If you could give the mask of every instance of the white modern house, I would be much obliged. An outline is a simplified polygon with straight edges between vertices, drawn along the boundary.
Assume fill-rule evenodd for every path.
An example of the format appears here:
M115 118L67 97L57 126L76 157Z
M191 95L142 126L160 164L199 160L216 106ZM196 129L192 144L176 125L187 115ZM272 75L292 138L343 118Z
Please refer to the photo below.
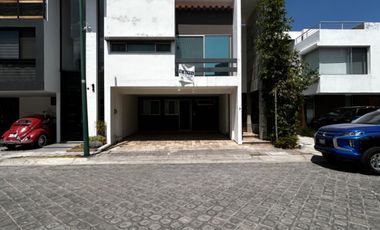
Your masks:
M293 37L295 40L295 49L301 54L303 59L313 68L318 70L320 75L319 81L308 89L305 93L308 97L306 108L307 121L311 121L314 116L318 116L331 110L336 107L362 105L371 105L380 106L380 66L377 64L380 63L380 23L362 22L321 22L316 28L304 30L298 33L298 36L293 33Z
M88 25L91 29L87 31L86 64L87 70L89 125L90 136L96 135L95 121L99 119L99 111L104 111L104 119L107 125L107 143L114 143L136 132L220 132L238 143L242 143L242 94L244 90L243 81L245 77L246 47L245 23L253 14L257 0L159 0L152 1L130 0L126 1L107 0L102 7L96 0L88 0L86 16ZM185 65L195 67L195 76L191 82L184 82L179 73L179 67ZM104 90L99 90L100 84Z

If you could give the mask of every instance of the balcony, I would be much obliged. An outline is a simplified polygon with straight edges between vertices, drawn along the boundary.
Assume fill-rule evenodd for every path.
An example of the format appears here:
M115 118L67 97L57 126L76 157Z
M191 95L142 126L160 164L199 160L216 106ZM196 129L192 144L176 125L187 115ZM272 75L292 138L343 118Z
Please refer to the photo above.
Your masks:
M236 75L237 69L237 59L232 58L232 52L231 35L197 35L193 36L181 35L176 38L176 75L178 76L179 65L182 64L190 65L195 67L195 76L203 76L207 77L214 76L232 76Z
M46 6L46 0L0 0L0 19L41 19L45 18Z
M25 78L32 78L36 77L36 61L33 59L0 59L0 79L4 79L11 78L11 79L18 78L16 79Z
M177 59L176 60L176 76L178 76L178 71L180 63L181 64L191 65L195 66L195 76L204 76L208 77L213 76L235 76L237 71L237 66L236 68L237 60L237 59L228 58L230 59L217 58L179 58Z

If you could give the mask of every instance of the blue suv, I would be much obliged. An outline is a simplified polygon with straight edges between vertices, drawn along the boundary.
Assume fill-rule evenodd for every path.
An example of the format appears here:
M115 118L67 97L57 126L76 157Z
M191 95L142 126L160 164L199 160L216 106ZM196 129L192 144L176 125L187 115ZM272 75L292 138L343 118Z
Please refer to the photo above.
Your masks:
M319 129L315 135L315 149L321 152L324 158L329 161L334 161L340 158L358 160L368 169L372 172L380 175L380 110L366 114L359 118L348 124L340 124L324 126Z

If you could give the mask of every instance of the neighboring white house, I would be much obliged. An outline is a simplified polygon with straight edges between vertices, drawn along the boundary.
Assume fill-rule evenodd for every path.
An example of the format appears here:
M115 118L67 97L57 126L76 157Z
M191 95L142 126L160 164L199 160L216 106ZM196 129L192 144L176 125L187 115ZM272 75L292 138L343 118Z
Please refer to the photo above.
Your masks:
M308 89L305 93L308 97L306 108L307 121L310 122L313 117L328 112L334 108L343 106L366 105L375 105L380 106L380 64L380 39L380 23L362 22L322 22L317 28L304 30L295 38L295 48L301 55L306 62L313 68L318 70L320 75L319 81Z

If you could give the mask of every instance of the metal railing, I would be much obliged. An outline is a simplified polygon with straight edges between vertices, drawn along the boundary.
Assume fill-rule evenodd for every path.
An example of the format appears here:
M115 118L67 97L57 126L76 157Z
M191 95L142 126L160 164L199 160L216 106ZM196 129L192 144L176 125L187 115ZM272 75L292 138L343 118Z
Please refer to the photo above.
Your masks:
M236 75L237 69L237 59L229 58L226 59L222 58L179 58L177 59L176 60L176 76L178 76L178 71L180 63L181 64L194 65L195 67L195 76L232 76Z
M365 29L365 22L361 21L321 21L320 23L302 32L302 34L295 39L295 43L297 44L308 38L321 30L328 29L343 30L364 29Z
M26 59L22 60L14 59L0 59L0 79L7 78L32 78L36 76L36 61L33 59Z

